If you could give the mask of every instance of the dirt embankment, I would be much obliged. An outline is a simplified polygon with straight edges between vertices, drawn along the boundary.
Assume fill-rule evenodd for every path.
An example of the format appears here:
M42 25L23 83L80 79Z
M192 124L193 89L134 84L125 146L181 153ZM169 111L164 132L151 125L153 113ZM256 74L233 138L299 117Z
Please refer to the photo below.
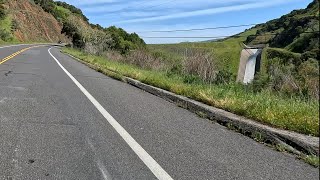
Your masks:
M42 8L37 5L26 0L11 0L6 2L7 10L9 10L12 21L16 29L15 28L14 34L16 38L20 41L24 42L29 41L37 42L41 41L52 42L56 42L60 41L67 42L69 41L66 36L61 34L62 24L57 21L51 14L45 12Z

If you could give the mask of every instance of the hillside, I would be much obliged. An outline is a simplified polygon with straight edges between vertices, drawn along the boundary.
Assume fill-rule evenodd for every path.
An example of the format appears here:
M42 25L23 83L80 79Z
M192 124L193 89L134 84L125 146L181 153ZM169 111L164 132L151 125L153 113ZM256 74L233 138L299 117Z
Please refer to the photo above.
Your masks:
M98 24L91 24L88 18L83 14L81 10L72 5L62 2L50 0L0 0L0 41L11 42L56 42L61 41L66 43L70 43L71 46L84 50L86 52L93 54L100 54L108 50L116 51L125 54L132 50L145 48L145 42L135 33L130 34L120 28L114 27L104 28Z
M319 52L319 0L315 0L311 3L310 3L306 9L295 10L288 14L281 17L256 26L252 29L258 29L255 35L249 36L246 40L246 44L252 45L259 44L269 44L270 47L278 48L282 48L296 53L304 53L308 55L308 57L316 59L320 59Z
M6 21L7 23L4 27L6 26L9 31L13 36L13 40L23 42L57 42L60 40L65 42L69 42L68 38L65 35L61 34L62 24L57 21L51 14L46 12L39 6L32 2L24 0L11 0L4 2L4 7L7 13Z

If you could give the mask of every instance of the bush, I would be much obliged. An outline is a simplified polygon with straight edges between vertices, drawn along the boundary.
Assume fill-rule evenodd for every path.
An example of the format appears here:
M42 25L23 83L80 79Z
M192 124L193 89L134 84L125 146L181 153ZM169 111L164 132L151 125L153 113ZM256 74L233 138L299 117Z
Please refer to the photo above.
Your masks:
M319 100L319 63L317 60L313 59L308 59L308 60L302 63L299 67L298 73L301 78L303 83L303 87L308 94L309 96L314 97Z
M75 47L80 48L84 48L85 44L83 40L83 35L81 33L80 29L78 29L78 27L75 21L74 20L76 19L69 19L65 21L64 20L62 31L62 33L67 34L65 35L72 39L72 42Z
M265 60L266 64L267 72L259 73L255 78L250 87L253 91L258 92L264 89L270 89L277 92L291 96L298 96L304 98L312 98L319 99L319 61L311 58L305 59L309 56L315 55L306 53L307 54L302 55L299 61L296 60L294 61L286 59L284 57L292 59L299 57L283 51L280 52L279 57L270 59L268 59L278 53L270 53L269 58ZM278 52L280 51L271 51L274 52Z
M8 31L4 29L0 29L0 39L4 41L9 41L13 40L13 37L10 31L9 33Z
M54 10L55 6L55 2L52 0L34 0L35 3L40 5L43 9L45 11L49 13L52 13Z
M145 50L136 50L131 52L127 55L126 56L123 61L127 63L135 65L142 68L149 69L157 70L164 69L165 65L163 62L163 59L160 57L154 57L152 54Z
M284 65L285 64L289 64L300 65L302 63L301 59L301 55L296 53L292 53L292 52L281 49L273 48L268 48L266 51L266 58L268 59L272 59L277 58L279 59L279 63Z
M189 53L185 55L183 63L183 71L185 74L194 75L200 77L203 81L210 82L214 82L216 79L218 71L216 66L215 63L215 58L213 54L214 53L204 51L196 50L191 50L187 52Z
M113 50L121 52L121 54L127 54L132 50L142 49L146 49L146 45L144 41L135 33L130 34L125 31L121 28L118 28L114 26L112 26L104 30L107 33L111 35L112 41L110 45L110 48Z
M252 84L251 82L248 87L254 92L260 92L264 89L268 88L270 84L270 78L267 74L259 72L259 73L256 74L253 81L252 80Z
M6 16L6 14L5 10L3 6L4 0L0 0L0 20L3 20Z
M235 79L234 75L230 72L225 70L222 70L217 73L215 83L218 84L227 84L231 82Z
M13 32L18 29L19 25L17 21L14 19L12 20L11 29Z
M318 52L316 51L306 51L308 52L304 52L301 57L302 60L305 61L306 61L311 58L312 59L318 59Z

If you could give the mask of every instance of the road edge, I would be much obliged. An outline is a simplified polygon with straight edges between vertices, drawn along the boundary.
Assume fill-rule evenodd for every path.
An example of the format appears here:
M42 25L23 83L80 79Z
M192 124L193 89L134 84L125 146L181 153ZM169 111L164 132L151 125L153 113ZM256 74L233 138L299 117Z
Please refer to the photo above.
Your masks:
M252 120L232 113L191 99L156 87L146 84L134 79L127 77L123 76L123 78L115 78L107 74L111 74L105 71L98 66L86 62L67 53L61 52L62 53L97 71L102 73L114 79L119 80L152 94L162 98L170 102L174 103L178 106L197 114L203 118L206 118L236 131L242 134L252 138L260 142L273 145L275 147L281 146L280 148L291 153L295 154L299 156L303 153L310 155L314 155L319 156L319 137L315 137L302 134L290 131L274 128L257 122ZM118 73L108 70L109 72L117 74Z

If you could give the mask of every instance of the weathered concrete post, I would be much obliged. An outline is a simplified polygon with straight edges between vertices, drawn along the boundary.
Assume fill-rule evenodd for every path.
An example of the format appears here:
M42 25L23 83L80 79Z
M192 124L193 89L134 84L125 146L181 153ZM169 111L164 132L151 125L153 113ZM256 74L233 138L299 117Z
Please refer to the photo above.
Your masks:
M238 74L237 78L237 82L241 82L245 84L252 82L257 71L261 68L256 66L260 66L261 57L262 49L254 48L246 48L242 50L240 60Z

